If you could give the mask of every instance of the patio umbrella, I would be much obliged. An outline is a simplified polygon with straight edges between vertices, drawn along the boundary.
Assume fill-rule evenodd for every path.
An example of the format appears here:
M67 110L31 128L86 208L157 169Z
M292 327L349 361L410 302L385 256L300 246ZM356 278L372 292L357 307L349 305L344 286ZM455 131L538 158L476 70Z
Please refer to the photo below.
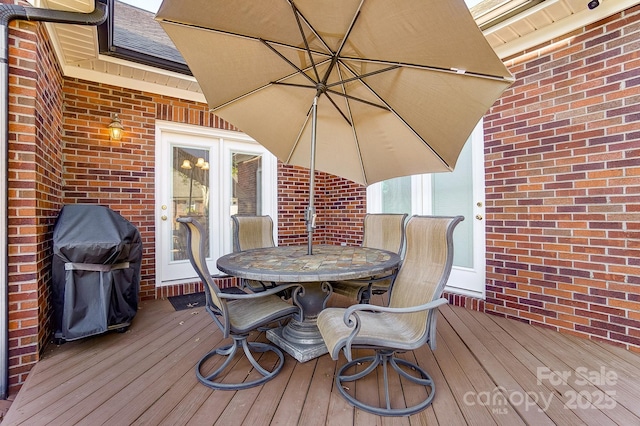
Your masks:
M254 138L286 164L300 165L310 169L310 198L305 216L309 238L309 255L315 222L314 181L316 169L366 185L394 177L430 172L451 171L465 142L478 121L512 81L512 77L485 39L462 0L271 0L164 0L156 16L186 61L198 82L212 111Z

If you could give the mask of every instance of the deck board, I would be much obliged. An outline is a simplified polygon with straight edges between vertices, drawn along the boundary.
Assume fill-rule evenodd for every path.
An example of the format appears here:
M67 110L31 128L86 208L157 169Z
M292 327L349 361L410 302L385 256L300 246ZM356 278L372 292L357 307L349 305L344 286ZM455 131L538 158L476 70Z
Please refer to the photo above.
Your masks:
M572 360L576 360L576 356L570 348L555 352L555 346L559 343L550 338L556 333L551 333L545 330L541 333L533 327L521 329L521 333L513 334L525 348L540 359L544 370L541 374L541 379L559 398L568 403L570 399L565 396L587 391L590 395L601 392L598 387L580 377L575 373ZM602 411L594 409L576 411L577 415L585 422L592 422L597 421L598 424L610 424L611 420ZM508 321L504 321L499 324L507 331L517 332ZM563 373L567 379L560 382L559 378ZM627 410L619 409L614 412L620 414ZM634 416L625 418L632 421ZM620 423L615 421L619 424L628 424L624 421ZM578 359L584 358L582 353ZM618 420L624 420L624 416Z
M503 383L502 375L507 374L518 384L517 388L508 385L504 386L507 398L511 406L523 416L527 414L533 416L537 419L536 424L543 424L543 418L548 416L547 424L580 424L579 420L574 412L564 409L563 402L553 396L552 392L536 376L537 367L541 366L541 362L529 352L523 349L511 335L499 332L500 328L496 327L491 330L486 329L468 312L460 312L460 320L466 319L465 323L469 326L470 331L477 334L484 332L486 337L483 342L487 350L491 350L496 359L501 366L499 376L496 376L496 383ZM509 392L515 388L514 394Z
M440 332L438 344L444 341L448 345L448 349L451 353L451 357L455 359L459 366L459 371L464 371L466 378L474 391L471 395L489 390L493 390L497 389L497 384L473 355L469 352L465 350L465 344L446 321L441 321L440 328ZM488 410L491 419L487 418L482 411L483 418L478 418L478 420L485 420L489 425L492 421L500 425L523 425L524 423L518 414L511 410L494 411ZM477 418L479 416L474 412Z
M503 424L640 424L640 405L636 402L640 389L640 355L605 343L591 341L510 320L450 306L441 307L438 322L437 349L433 352L426 346L399 356L417 363L432 375L436 386L434 403L423 411L408 417L381 417L354 408L343 399L335 388L334 376L337 368L346 362L343 354L334 362L328 354L301 364L285 354L285 364L278 377L261 386L241 391L212 390L200 384L194 375L194 364L210 349L222 343L222 335L202 308L175 312L168 301L142 302L139 313L127 333L110 333L47 348L42 360L34 367L3 421L3 425L64 424L92 425L107 424L199 425L206 424L235 425L258 425L265 424L344 425ZM426 391L393 378L391 399L418 400ZM378 391L379 377L373 376L355 386L357 394L374 401L385 397ZM240 378L252 373L246 359L239 358L230 375ZM517 397L536 395L552 399L548 407L540 400L535 407L527 406ZM567 408L581 392L592 399L573 409ZM483 394L501 398L500 403L478 400ZM611 397L607 404L593 400L608 393ZM251 339L266 341L265 333L253 333ZM555 373L568 376L560 381L552 379ZM274 354L262 354L274 363Z

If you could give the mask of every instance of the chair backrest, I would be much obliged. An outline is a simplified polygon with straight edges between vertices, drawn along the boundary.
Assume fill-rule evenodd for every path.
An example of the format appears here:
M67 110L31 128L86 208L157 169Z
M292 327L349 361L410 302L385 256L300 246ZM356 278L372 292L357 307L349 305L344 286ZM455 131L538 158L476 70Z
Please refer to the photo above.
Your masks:
M192 266L204 284L204 286L207 302L207 309L211 311L212 315L227 337L229 328L228 315L226 309L226 305L218 296L220 291L212 276L209 271L206 261L205 246L205 237L206 233L203 226L196 220L191 217L180 217L176 220L183 225L187 231L187 253ZM223 321L216 319L214 315L220 315Z
M390 251L398 254L402 254L405 238L405 221L408 215L406 214L367 214L364 219L363 228L364 226L364 236L362 246Z
M391 292L389 306L396 308L405 308L425 304L441 297L450 274L453 262L453 232L458 223L465 219L461 216L449 217L427 216L412 216L407 223L406 230L406 250L404 259ZM408 324L417 335L422 335L428 325L428 312L421 311L416 313L408 314L411 318L407 318Z
M274 247L273 232L273 222L270 216L266 215L262 216L254 216L232 215L233 246L233 251L236 252L257 248Z

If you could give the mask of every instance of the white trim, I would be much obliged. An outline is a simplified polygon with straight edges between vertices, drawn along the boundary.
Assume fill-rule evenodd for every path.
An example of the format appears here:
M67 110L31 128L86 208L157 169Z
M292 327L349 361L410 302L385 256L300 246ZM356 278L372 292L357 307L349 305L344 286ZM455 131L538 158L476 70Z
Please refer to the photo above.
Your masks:
M135 79L109 74L94 70L83 68L76 66L63 66L63 72L66 77L76 78L86 80L97 83L101 83L133 90L141 91L169 97L207 104L203 93L194 92L189 90L181 89Z
M566 18L500 46L494 48L497 55L502 59L506 58L519 53L536 46L557 38L610 16L621 12L638 4L639 0L601 0L600 5L595 9L591 10L587 8ZM491 27L484 32L485 35L493 31ZM523 15L517 15L516 19L520 19Z
M111 56L99 54L98 59L103 62L111 63L125 67L131 68L144 71L155 74L171 77L195 83L198 83L195 77L180 73L134 62Z
M520 13L487 29L482 32L486 36L511 25L540 11L562 0L547 0L543 2Z
M158 132L167 132L182 133L187 135L202 136L207 136L217 138L241 140L258 144L253 138L241 132L227 130L200 126L163 120L156 120L155 124L156 138L156 142L158 139Z
M449 282L447 284L444 291L456 295L461 295L470 297L482 300L486 300L486 283L482 287L482 291L477 291L464 288L460 288L452 286ZM465 269L458 267L457 269L461 271Z

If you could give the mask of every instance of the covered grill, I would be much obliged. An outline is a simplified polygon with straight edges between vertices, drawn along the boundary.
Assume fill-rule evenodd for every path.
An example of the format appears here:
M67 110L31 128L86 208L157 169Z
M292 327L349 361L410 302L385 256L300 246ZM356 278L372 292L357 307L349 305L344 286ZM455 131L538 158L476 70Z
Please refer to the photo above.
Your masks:
M137 311L142 251L141 237L137 228L115 211L105 207L93 205L65 205L59 214L53 233L52 289L54 314L55 338L58 342L78 339L115 329L123 332L129 326Z

